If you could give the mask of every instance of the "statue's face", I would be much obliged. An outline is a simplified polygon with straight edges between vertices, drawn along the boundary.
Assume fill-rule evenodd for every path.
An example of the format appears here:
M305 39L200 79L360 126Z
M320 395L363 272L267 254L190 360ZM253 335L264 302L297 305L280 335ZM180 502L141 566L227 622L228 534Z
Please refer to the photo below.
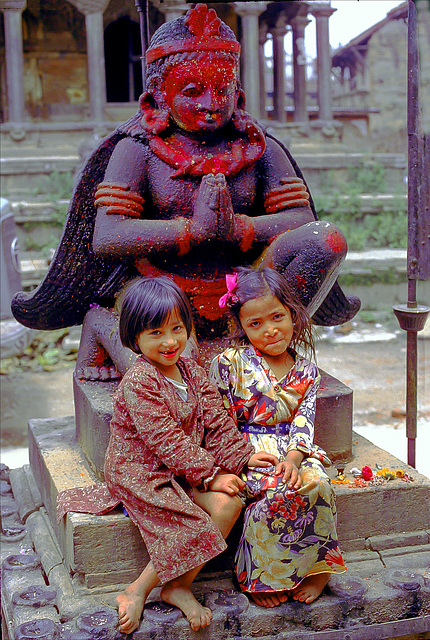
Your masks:
M237 86L234 64L229 63L218 56L214 56L205 61L187 61L173 67L167 75L162 86L164 98L170 110L171 116L182 129L192 132L209 132L219 129L229 122L236 104L236 92Z

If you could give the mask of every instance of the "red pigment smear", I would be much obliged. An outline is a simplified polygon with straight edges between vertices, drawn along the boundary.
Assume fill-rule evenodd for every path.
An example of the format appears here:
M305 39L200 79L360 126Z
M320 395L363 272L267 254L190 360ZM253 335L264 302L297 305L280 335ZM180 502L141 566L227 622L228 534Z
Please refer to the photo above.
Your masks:
M102 346L98 346L96 354L93 362L94 366L101 366L105 363L107 358L107 354L105 350Z
M306 283L306 278L300 275L296 275L297 284L300 289L302 289Z
M333 252L338 253L343 252L346 246L345 240L342 235L337 232L331 232L326 237L326 242Z

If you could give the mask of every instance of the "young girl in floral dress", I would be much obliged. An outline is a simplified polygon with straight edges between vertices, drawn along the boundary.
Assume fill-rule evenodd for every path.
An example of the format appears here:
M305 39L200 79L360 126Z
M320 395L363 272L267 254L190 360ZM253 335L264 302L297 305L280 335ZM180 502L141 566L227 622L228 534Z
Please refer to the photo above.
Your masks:
M235 569L241 589L249 593L257 604L270 608L286 601L289 595L301 602L310 603L318 597L329 579L330 573L341 573L346 570L339 550L336 529L336 511L334 495L323 465L330 466L330 461L324 451L313 443L316 394L321 379L316 364L296 354L296 348L302 346L314 353L309 317L301 303L294 299L284 277L268 267L259 269L241 268L227 278L227 294L220 299L220 307L228 307L236 328L236 347L230 347L212 361L210 376L220 391L224 404L248 443L274 455L281 461L275 467L246 470L242 475L246 485L244 491L248 504L244 519L244 528L235 560Z
M191 359L181 357L192 329L192 314L187 298L175 283L166 277L138 279L127 287L122 299L119 328L122 343L140 355L124 376L115 395L110 439L105 458L105 482L91 487L66 490L59 495L58 504L59 517L69 511L103 513L121 503L139 529L148 550L150 561L136 580L117 596L120 632L130 634L138 627L145 602L152 589L162 583L161 599L180 608L187 617L194 632L209 625L213 613L197 601L191 591L191 584L203 565L226 548L225 538L239 515L243 504L237 495L245 484L237 475L249 465L263 466L277 463L276 457L262 451L256 454L253 445L242 438L234 423L225 411L216 389L209 381L202 368Z

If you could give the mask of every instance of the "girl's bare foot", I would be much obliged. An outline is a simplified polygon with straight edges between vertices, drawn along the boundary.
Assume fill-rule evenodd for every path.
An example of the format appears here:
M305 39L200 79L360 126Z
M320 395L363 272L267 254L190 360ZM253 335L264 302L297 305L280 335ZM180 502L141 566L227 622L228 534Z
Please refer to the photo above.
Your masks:
M201 628L209 626L212 619L212 611L208 608L201 605L195 598L190 589L180 585L175 585L173 581L163 586L160 594L163 601L167 603L175 606L182 610L182 611L187 618L193 631L197 631Z
M287 591L281 591L279 592L251 592L250 594L255 603L259 605L267 608L271 608L280 605L288 600L289 592Z
M305 578L292 592L292 596L294 600L306 603L308 604L314 601L318 597L329 580L330 574L328 573L319 573L321 574L312 575Z
M118 605L119 632L129 634L136 630L139 625L145 601L144 597L140 592L135 592L128 587L115 598Z
M138 578L116 597L116 601L118 605L118 627L120 632L130 634L138 628L146 600L149 594L152 590L159 582L158 576L151 561L150 561Z

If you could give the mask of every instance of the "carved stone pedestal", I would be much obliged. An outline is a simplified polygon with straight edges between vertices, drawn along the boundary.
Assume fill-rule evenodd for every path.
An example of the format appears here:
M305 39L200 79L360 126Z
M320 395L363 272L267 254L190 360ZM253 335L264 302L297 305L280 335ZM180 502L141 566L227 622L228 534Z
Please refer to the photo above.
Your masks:
M76 416L76 431L77 439L90 466L98 479L103 480L104 457L109 439L109 425L112 415L112 396L118 386L118 382L97 382L79 381L74 374L74 392ZM317 407L315 425L315 442L325 450L333 462L339 461L348 462L352 456L352 425L353 393L351 389L335 378L322 371L322 379L317 398Z
M36 485L40 491L46 519L66 571L82 594L98 593L117 590L137 577L148 560L148 554L136 527L121 509L116 509L105 516L69 513L58 525L56 521L56 497L61 490L76 486L88 486L97 481L76 438L74 417L63 418L31 420L29 424L29 444L31 469ZM399 478L383 485L351 488L345 485L335 485L338 519L337 529L342 552L352 554L355 563L372 557L379 559L378 553L386 554L385 565L390 566L392 551L406 535L413 551L428 551L428 534L430 481L386 452L379 449L360 436L353 434L353 459L346 465L345 474L350 468L368 465L375 469L376 464L389 468L402 468L415 479L407 484ZM215 558L204 570L220 572L230 567L241 523L238 522L230 540L231 546L223 556ZM328 471L330 477L336 478L336 469L332 466ZM381 539L385 550L380 552Z

